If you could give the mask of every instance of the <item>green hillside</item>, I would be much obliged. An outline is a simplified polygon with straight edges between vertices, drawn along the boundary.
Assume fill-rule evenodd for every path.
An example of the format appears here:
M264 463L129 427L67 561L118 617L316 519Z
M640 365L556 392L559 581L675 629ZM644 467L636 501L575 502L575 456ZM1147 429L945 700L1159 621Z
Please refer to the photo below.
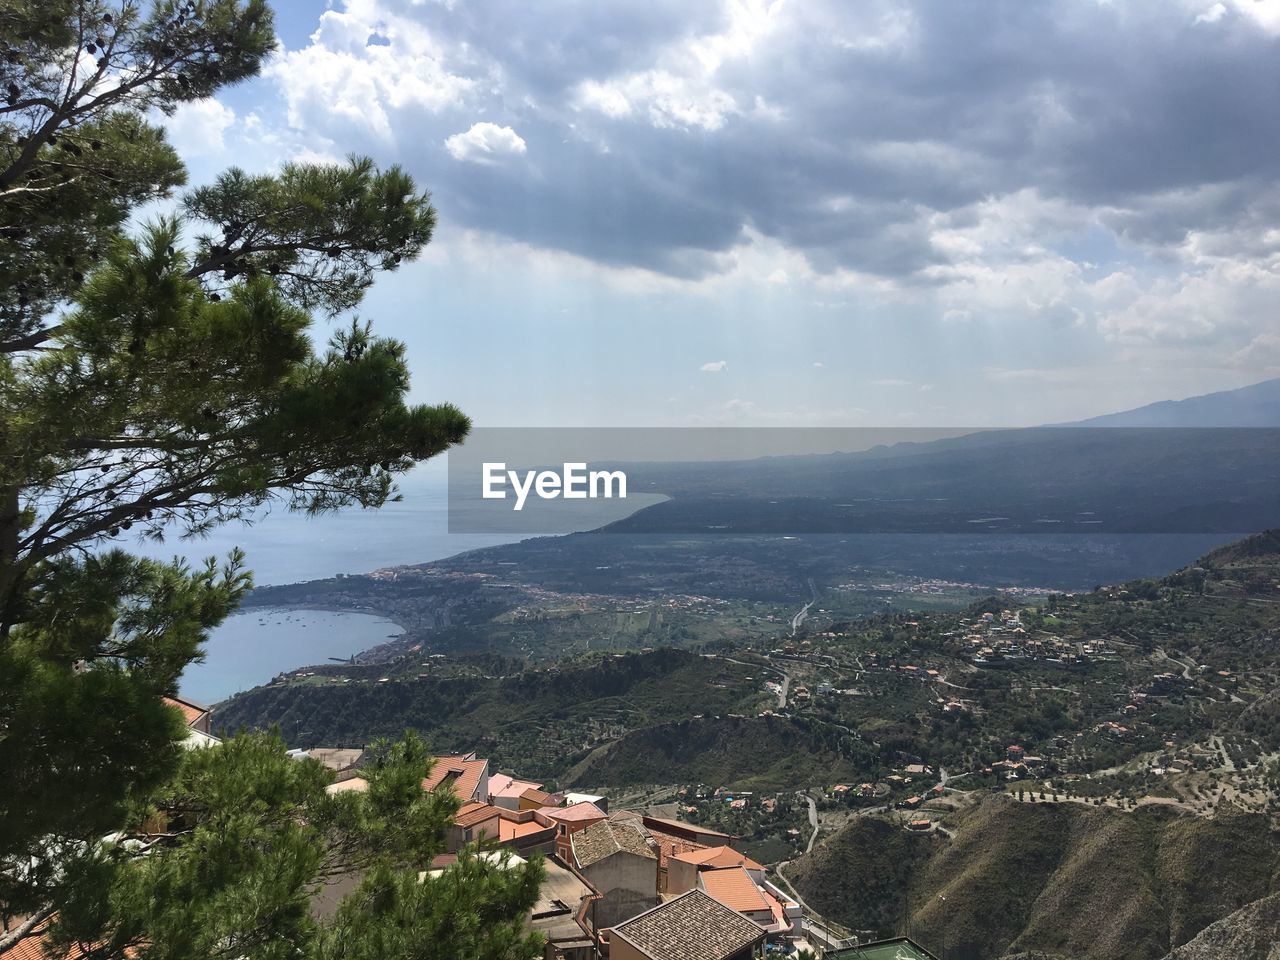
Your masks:
M866 766L865 748L857 742L801 720L775 716L696 718L663 724L633 732L590 756L566 775L570 782L591 786L616 786L665 783L706 783L744 789L782 789L829 778L855 779Z
M278 726L292 745L364 745L379 736L397 736L409 727L424 733L440 750L476 749L503 768L513 768L528 776L554 778L596 746L638 729L702 711L725 714L756 709L764 698L752 667L671 648L640 654L591 655L548 668L520 670L506 675L416 675L344 684L339 676L314 678L319 682L270 685L239 694L217 708L214 723L220 730Z
M795 864L788 874L802 895L818 910L854 929L874 929L886 935L904 930L947 958L982 960L1030 950L1067 957L1136 960L1160 957L1221 917L1277 889L1280 840L1265 816L1226 808L1212 819L1181 816L1155 805L1131 813L1074 803L1023 803L994 795L950 821L954 838L908 835L900 826L869 817L853 823Z

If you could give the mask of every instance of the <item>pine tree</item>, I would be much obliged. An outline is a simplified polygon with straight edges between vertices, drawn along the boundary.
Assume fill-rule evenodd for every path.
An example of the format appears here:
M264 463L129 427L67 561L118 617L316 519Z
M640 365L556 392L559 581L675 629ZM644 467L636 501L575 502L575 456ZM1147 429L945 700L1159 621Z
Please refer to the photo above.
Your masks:
M176 197L186 172L162 130L148 119L256 74L275 43L271 12L262 0L112 0L4 0L0 5L0 784L0 909L41 922L58 910L58 938L100 944L95 955L113 957L143 942L155 957L269 957L330 951L342 923L374 939L380 922L395 923L395 904L418 904L435 886L417 883L417 868L435 851L450 809L419 789L429 761L415 740L390 749L367 797L326 798L323 771L288 759L279 740L247 737L202 753L182 750L183 721L163 699L251 584L242 554L192 567L132 557L118 545L132 536L196 535L276 503L315 514L349 505L378 507L395 494L394 476L462 440L470 423L453 405L410 406L404 347L352 319L315 349L312 314L331 319L356 307L377 273L414 257L431 238L436 212L408 174L357 157L338 165L293 164L268 177L231 169L210 185ZM496 937L525 905L537 868L499 876L480 863L449 880L463 891L444 906L487 918ZM363 894L385 910L341 912L336 928L316 928L306 907L311 891L336 866L368 872ZM143 203L173 197L175 212L131 233L124 225ZM1 950L29 930L0 939Z

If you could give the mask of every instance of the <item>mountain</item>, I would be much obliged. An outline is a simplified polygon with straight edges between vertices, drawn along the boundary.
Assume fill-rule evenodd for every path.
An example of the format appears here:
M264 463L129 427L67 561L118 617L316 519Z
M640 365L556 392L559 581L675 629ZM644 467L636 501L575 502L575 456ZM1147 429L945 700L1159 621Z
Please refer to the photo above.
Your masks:
M1164 960L1220 960L1227 957L1237 960L1280 960L1280 893L1249 904L1227 917L1208 926L1189 942L1172 950Z
M1280 377L1237 389L1177 400L1162 401L1131 410L1096 417L1076 422L1071 426L1148 428L1271 427L1280 426Z
M939 955L958 960L988 960L1007 955L1034 953L1093 960L1154 960L1192 939L1217 919L1276 891L1275 864L1280 842L1265 815L1228 807L1213 818L1183 816L1157 804L1129 812L1072 802L1025 802L994 795L949 820L952 838L908 834L901 825L871 816L860 818L795 862L786 873L801 895L817 910L851 928L891 935L903 929Z

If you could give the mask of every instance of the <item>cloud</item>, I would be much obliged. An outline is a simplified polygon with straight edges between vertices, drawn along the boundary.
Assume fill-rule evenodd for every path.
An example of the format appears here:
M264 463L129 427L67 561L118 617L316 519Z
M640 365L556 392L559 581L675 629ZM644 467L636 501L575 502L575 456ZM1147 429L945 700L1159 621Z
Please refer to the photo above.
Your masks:
M188 158L221 154L225 149L224 136L237 120L235 111L213 98L181 104L172 115L164 121L170 140L181 157Z
M727 360L718 360L704 363L699 368L701 372L714 373L719 373L724 371L727 367Z
M1001 0L980 6L873 0L853 6L829 0L801 4L745 0L690 5L676 0L558 0L533 14L516 0L469 4L390 0L334 0L305 44L279 54L265 73L277 92L292 149L327 154L345 142L427 174L444 224L600 272L618 283L714 290L768 287L838 309L901 309L979 334L989 325L1032 325L1037 333L1088 328L1101 344L1201 345L1224 364L1274 321L1271 274L1280 262L1280 113L1257 108L1259 92L1280 87L1280 4L1272 0L1129 0L1125 3L1032 4Z
M501 126L488 122L476 122L464 133L456 133L445 140L445 148L455 160L479 163L493 163L502 158L523 155L527 150L526 143L511 127Z
M812 365L815 369L820 369L824 368L824 363L820 361L815 361Z

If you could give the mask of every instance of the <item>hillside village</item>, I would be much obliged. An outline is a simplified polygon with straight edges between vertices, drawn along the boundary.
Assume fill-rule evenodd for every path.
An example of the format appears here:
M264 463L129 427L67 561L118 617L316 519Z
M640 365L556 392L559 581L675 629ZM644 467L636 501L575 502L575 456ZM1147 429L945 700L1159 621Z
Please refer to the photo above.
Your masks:
M424 866L423 874L449 870L465 857L481 857L512 866L542 856L546 872L539 900L528 917L529 928L546 937L545 960L657 960L685 956L708 960L732 960L809 950L818 955L847 958L889 955L909 960L931 960L929 953L907 938L859 943L856 937L843 936L807 911L764 865L737 849L740 837L697 823L629 808L613 809L609 797L597 794L545 791L542 783L495 770L488 760L471 753L436 757L421 789L451 793L461 804L446 835L445 850ZM292 750L293 756L318 761L333 773L327 792L368 791L370 782L362 773L367 751L350 748ZM174 699L190 727L186 747L197 749L219 742L210 732L210 713L198 704ZM355 885L357 876L338 878L318 901L322 909ZM730 809L741 809L747 799L727 798ZM28 960L24 956L5 956L5 960Z

